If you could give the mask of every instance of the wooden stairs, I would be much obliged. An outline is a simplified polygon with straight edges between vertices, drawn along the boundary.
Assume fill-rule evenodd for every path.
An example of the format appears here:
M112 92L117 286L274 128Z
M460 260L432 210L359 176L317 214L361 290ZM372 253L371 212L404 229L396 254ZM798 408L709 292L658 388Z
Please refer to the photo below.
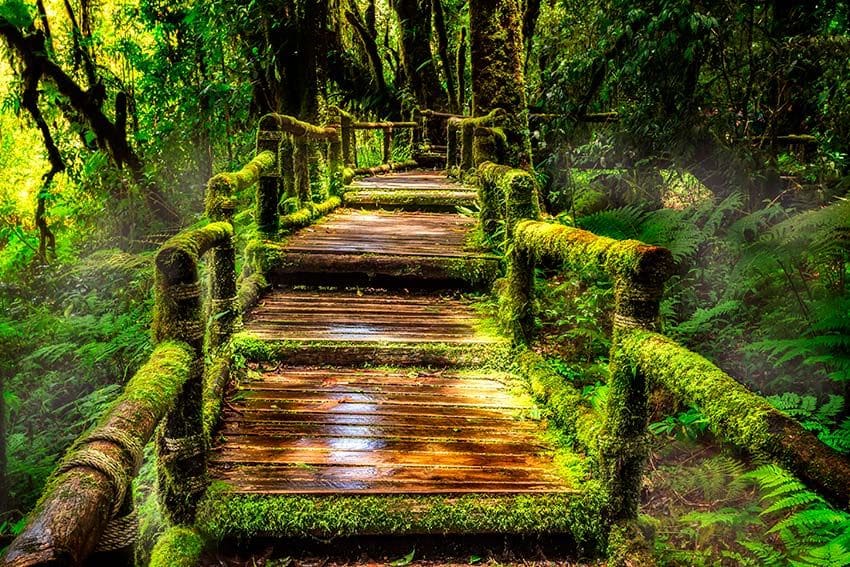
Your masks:
M214 483L199 508L198 523L213 536L236 539L428 534L523 534L570 533L571 507L579 493L575 480L558 464L564 450L552 442L539 413L517 378L505 372L510 362L510 347L477 306L473 290L486 288L498 272L498 259L472 245L473 220L450 210L452 206L474 207L474 192L433 173L413 171L362 180L344 200L349 206L282 241L272 273L276 286L247 317L245 330L235 337L235 347L247 360L238 383L228 395L210 466ZM402 199L387 198L397 191L409 193ZM487 277L470 275L484 268Z

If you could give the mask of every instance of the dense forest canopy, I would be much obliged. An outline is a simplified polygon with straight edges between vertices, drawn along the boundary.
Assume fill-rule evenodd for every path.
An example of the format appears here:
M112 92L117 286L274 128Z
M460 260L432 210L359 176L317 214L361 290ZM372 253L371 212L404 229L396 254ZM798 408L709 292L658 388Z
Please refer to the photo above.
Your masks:
M68 444L92 423L149 354L154 251L169 236L201 219L205 184L214 172L237 170L253 156L257 120L272 111L317 124L327 123L336 106L369 120L415 120L421 109L477 117L493 110L475 98L474 82L482 80L470 43L472 34L486 25L493 45L521 41L521 71L505 81L523 88L497 92L514 110L506 135L532 144L511 157L512 164L534 171L545 215L565 224L619 239L632 238L670 249L677 264L662 306L663 332L709 359L815 433L835 451L850 454L850 204L850 3L844 1L498 0L512 22L476 22L468 0L183 0L0 0L0 502L0 548L19 528ZM660 554L671 564L763 563L796 560L802 565L850 565L850 515L839 511L801 528L780 523L803 509L826 516L827 505L815 495L796 503L771 496L771 481L741 454L724 455L697 409L676 406L676 417L653 422L655 454L666 477L652 482L676 498L645 497L661 525ZM613 290L596 272L557 277L540 270L539 350L595 404L604 398ZM702 456L696 465L669 466L662 448L674 439ZM366 165L380 164L380 142L363 141L357 151ZM247 212L234 220L247 231L256 230ZM446 132L434 128L428 135L438 146ZM699 499L699 514L685 504ZM732 496L718 496L728 484Z

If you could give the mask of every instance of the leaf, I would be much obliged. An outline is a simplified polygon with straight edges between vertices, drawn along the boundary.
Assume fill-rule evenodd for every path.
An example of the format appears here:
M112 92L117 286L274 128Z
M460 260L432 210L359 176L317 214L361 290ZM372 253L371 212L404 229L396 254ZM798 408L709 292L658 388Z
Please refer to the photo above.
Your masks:
M390 566L395 567L403 567L411 564L414 558L415 554L415 548L413 548L410 553L405 556L390 563Z
M482 557L481 557L477 555L471 555L469 559L469 564L473 565L478 563L482 561Z

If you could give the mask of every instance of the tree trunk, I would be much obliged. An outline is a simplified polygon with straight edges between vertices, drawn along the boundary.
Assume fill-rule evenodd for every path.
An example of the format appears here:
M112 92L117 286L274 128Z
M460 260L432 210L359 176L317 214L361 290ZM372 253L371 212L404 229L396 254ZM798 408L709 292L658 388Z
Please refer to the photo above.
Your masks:
M499 107L508 113L503 125L507 143L506 152L507 165L527 169L531 167L531 151L528 127L528 114L525 90L523 45L521 33L522 19L518 0L470 0L470 22L473 102L473 116L484 116Z
M455 87L455 77L450 60L448 40L442 0L432 0L432 10L434 21L434 26L437 36L438 52L446 81L447 88L449 96L449 111L453 113L458 112L459 106L456 88Z
M446 100L438 80L430 46L431 36L431 0L395 0L394 7L399 22L402 65L413 93L420 108L442 110L446 107Z

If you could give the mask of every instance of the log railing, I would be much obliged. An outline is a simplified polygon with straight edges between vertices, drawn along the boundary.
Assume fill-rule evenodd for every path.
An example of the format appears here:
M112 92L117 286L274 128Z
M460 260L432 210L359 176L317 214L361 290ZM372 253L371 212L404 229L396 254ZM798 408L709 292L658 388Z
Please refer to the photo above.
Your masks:
M396 163L393 158L393 148L398 132L408 131L409 135L407 140L413 150L415 148L421 127L420 122L412 121L360 121L353 115L341 109L335 107L330 111L339 117L337 123L340 130L343 161L345 167L351 171L350 175L375 174L405 167L415 167L416 160ZM359 163L357 148L357 131L382 132L381 164L370 166Z
M276 237L281 227L303 226L339 204L338 195L343 183L343 147L339 121L323 126L317 126L286 115L269 114L260 119L257 137L257 155L267 151L275 157L271 166L260 178L256 204L256 218L259 231L268 238ZM286 215L282 220L280 214L281 200L284 205ZM327 171L323 178L318 171L324 166ZM324 151L319 150L319 145L325 145Z
M99 563L111 565L131 564L138 523L134 513L130 484L142 463L142 453L161 421L157 444L160 497L169 518L180 524L191 521L199 494L205 488L206 450L209 444L209 419L205 420L205 355L218 356L234 330L239 327L242 306L237 291L232 221L237 193L253 186L274 163L274 154L262 151L240 171L216 175L208 182L205 209L209 224L177 234L161 247L155 259L155 309L152 330L156 346L150 358L134 375L97 427L81 436L63 458L21 534L12 543L2 559L2 565L18 567L40 565L81 565L96 551ZM205 255L210 256L208 297L202 302L198 264ZM222 388L210 388L211 392L221 395Z
M750 391L707 360L659 334L659 308L665 282L674 268L670 251L633 240L616 240L540 218L535 180L529 172L484 161L477 169L480 209L480 228L493 245L505 252L507 263L506 277L498 288L500 318L518 345L528 344L535 333L534 273L543 260L579 271L605 272L613 282L615 291L610 366L609 398L601 434L576 436L594 443L589 452L596 455L604 487L607 520L612 529L633 530L636 525L642 475L647 454L648 391L652 387L664 387L681 401L698 407L721 438L786 467L838 506L848 507L847 479L850 475L850 461L818 440L816 435L771 406L766 399ZM558 385L560 398L581 399L580 393L568 384ZM583 412L575 410L566 417L578 421L567 426L576 430L582 428Z

